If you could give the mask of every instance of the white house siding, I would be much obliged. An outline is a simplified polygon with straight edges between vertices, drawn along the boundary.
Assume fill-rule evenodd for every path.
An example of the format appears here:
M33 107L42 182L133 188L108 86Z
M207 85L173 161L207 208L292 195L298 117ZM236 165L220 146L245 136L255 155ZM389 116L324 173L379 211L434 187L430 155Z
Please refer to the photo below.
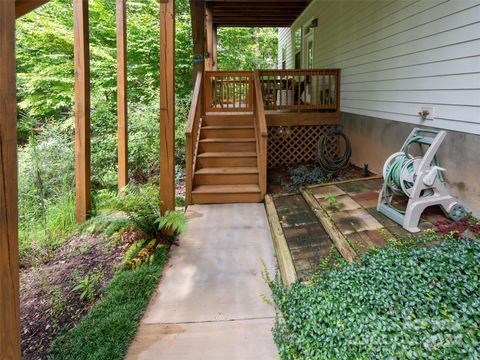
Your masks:
M480 1L453 0L449 1L410 0L342 1L313 0L311 4L297 20L290 29L280 29L279 34L279 66L281 66L281 47L287 46L287 68L293 67L292 38L295 30L307 24L314 18L318 18L318 26L314 29L315 43L314 67L325 68L340 68L342 72L341 81L341 108L343 112L414 124L430 126L480 135ZM422 121L417 114L423 106L434 106L434 120Z

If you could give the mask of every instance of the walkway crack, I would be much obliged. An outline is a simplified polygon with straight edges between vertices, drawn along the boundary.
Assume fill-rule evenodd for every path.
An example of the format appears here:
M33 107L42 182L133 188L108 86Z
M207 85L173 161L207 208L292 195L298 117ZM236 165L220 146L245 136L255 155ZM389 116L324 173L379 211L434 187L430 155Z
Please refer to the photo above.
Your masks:
M266 320L275 319L275 317L273 316L268 316L264 317L260 317L242 318L231 319L219 320L210 320L196 321L174 322L151 323L145 324L146 325L181 325L192 324L213 323L222 323L240 321L249 321L262 320Z

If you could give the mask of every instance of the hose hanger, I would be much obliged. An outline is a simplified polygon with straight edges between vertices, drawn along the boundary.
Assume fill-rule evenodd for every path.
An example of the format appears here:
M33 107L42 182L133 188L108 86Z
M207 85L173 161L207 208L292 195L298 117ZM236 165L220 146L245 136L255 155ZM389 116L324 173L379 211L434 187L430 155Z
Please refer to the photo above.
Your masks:
M465 208L453 197L446 190L443 174L446 170L440 166L436 154L446 135L445 131L439 130L415 128L406 139L400 151L388 157L383 168L384 183L378 199L377 210L402 226L411 233L421 231L418 227L421 215L428 206L440 205L443 211L454 221L461 220L465 215ZM402 197L409 199L405 210L401 209L394 204L394 197ZM413 155L410 151L412 145L418 145L418 154Z

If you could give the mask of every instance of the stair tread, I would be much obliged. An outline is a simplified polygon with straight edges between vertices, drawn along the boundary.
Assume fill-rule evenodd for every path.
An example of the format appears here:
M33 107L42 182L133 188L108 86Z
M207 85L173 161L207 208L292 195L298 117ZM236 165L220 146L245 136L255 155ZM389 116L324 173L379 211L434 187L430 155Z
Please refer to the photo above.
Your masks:
M231 129L254 129L254 126L252 125L215 125L211 126L202 126L201 130L212 130Z
M200 142L209 142L207 143L216 142L254 142L257 140L254 138L208 138L206 139L200 139Z
M204 115L213 117L228 116L234 116L232 117L238 116L236 117L245 116L252 116L253 118L253 112L208 112Z
M259 193L260 189L258 185L254 184L235 184L233 185L200 185L195 187L192 192L194 194L198 194L202 193L206 194L219 193Z
M200 158L209 157L257 157L257 153L255 152L204 152L197 155L197 157L202 157Z
M208 168L203 168L196 171L195 173L196 175L201 174L201 175L206 174L258 174L258 169L255 167L206 167Z

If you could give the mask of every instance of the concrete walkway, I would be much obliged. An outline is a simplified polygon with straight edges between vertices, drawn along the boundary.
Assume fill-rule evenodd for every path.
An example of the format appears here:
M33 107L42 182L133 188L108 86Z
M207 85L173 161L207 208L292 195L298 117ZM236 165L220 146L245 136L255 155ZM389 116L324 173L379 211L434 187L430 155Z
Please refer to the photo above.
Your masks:
M156 292L141 323L135 339L131 345L126 359L161 359L224 360L228 359L263 360L276 359L276 349L271 332L274 321L273 306L265 304L261 298L261 294L271 294L262 277L263 261L272 274L275 268L274 250L263 204L223 204L219 205L197 205L189 207L189 232L181 238L179 247L173 247L171 256Z

